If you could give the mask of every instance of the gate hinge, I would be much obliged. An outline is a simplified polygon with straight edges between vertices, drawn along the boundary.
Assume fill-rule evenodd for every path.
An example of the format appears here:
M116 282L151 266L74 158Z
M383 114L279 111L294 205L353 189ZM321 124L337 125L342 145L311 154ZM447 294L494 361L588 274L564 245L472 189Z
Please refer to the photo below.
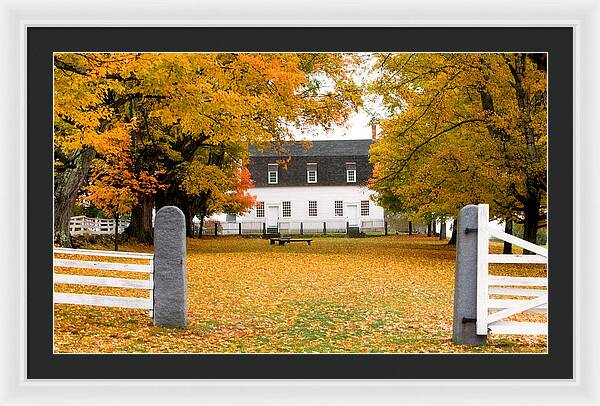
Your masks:
M465 234L469 234L471 232L475 232L479 229L475 228L467 228L469 227L465 228Z

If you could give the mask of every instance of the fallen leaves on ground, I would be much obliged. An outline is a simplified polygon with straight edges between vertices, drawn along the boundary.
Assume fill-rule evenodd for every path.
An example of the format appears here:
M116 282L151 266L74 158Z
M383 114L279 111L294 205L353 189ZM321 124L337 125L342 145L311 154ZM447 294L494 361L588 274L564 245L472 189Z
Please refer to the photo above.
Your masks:
M343 353L378 352L395 353L506 352L547 352L547 338L542 336L492 336L487 347L458 346L451 343L455 249L433 238L400 236L388 236L356 239L336 238L317 238L310 247L304 244L270 245L267 240L235 237L208 238L188 240L187 267L189 306L189 326L186 330L154 327L147 311L70 305L55 305L55 352L183 352L187 353L226 352L310 352ZM56 291L115 295L118 289L55 285ZM508 275L544 276L545 269L537 265L520 265L500 273ZM129 245L123 248L129 251L148 251L148 247ZM132 291L122 289L124 297ZM81 274L96 274L88 270Z

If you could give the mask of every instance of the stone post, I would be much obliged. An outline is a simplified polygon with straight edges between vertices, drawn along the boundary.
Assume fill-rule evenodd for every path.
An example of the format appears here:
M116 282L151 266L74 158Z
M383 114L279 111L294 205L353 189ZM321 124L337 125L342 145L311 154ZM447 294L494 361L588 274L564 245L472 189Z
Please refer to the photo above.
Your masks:
M187 323L187 307L186 260L186 225L184 213L176 206L164 206L156 213L154 231L154 325L159 326L175 327L184 328Z
M467 205L460 210L458 221L456 249L456 258L454 302L453 335L452 339L455 344L472 345L487 345L487 335L476 335L477 299L477 241L478 205Z

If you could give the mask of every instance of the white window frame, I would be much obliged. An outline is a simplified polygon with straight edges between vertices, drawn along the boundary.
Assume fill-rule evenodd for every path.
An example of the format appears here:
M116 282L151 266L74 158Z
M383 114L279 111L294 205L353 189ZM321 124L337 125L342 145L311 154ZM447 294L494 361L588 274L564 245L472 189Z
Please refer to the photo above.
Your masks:
M344 215L344 206L343 201L336 201L338 200L334 201L334 216L337 217L343 217ZM339 206L338 204L339 202Z
M256 217L259 218L265 218L265 203L263 202L256 202ZM262 215L259 214L263 213L262 214Z
M282 204L282 217L289 218L291 217L291 201L283 201ZM287 215L285 214L288 213Z
M356 169L348 169L346 170L347 176L347 183L356 183ZM353 175L353 179L351 181L350 177L351 173Z
M270 185L276 185L279 181L279 176L278 171L272 171L270 170L267 176L267 183ZM275 180L273 181L271 181L271 174L274 173L275 175Z
M316 201L308 201L308 216L311 217L318 217L318 202ZM314 203L314 214L311 214L311 203Z
M370 214L370 201L368 200L361 200L360 205L360 216L363 217L368 217ZM364 214L364 203L366 203L366 210L367 214Z
M317 170L307 170L307 183L317 183ZM311 181L310 173L314 173L314 181Z
M278 167L277 165L269 164L268 167L268 176L267 181L268 179L268 184L278 184ZM273 173L275 174L275 178L273 182L271 179L271 174Z

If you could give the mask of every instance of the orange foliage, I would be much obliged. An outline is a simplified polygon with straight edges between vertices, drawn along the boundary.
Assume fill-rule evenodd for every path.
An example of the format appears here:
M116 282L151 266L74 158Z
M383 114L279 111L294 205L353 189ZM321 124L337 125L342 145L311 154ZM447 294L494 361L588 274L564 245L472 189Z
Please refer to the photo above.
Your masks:
M237 178L234 186L232 190L224 204L224 211L228 213L235 213L240 214L245 212L254 207L256 200L256 196L249 194L248 190L252 187L254 183L251 178L250 173L247 167L243 166L237 171L239 176Z
M106 150L110 153L103 154L101 159L94 160L90 173L89 183L84 189L84 194L80 200L92 204L107 214L113 216L127 214L137 202L138 196L143 194L152 195L161 187L155 175L143 170L137 171L133 170L133 164L129 149L130 142L124 142L120 144L113 144Z

